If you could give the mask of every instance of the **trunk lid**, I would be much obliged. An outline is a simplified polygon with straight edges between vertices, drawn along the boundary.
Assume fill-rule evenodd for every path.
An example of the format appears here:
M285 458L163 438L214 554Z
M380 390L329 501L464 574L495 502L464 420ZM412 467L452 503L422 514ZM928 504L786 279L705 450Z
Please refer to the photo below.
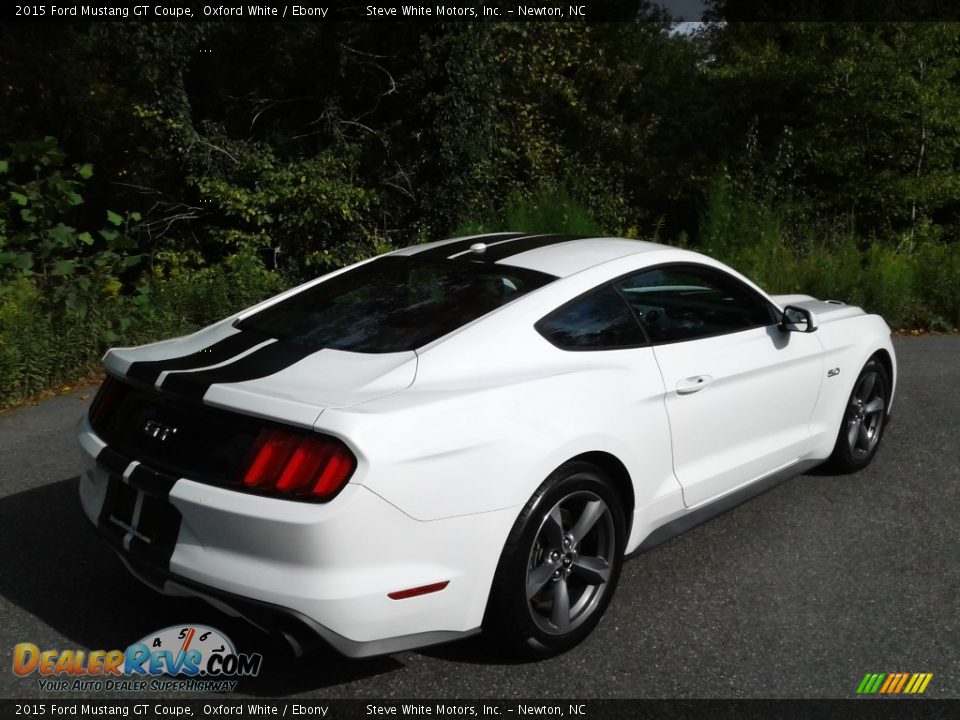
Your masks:
M404 390L414 382L417 364L416 352L367 354L327 349L307 349L219 325L187 337L141 347L109 350L103 361L109 374L90 410L90 421L96 433L115 451L167 474L225 486L235 481L261 431L271 427L310 433L324 409L346 407Z

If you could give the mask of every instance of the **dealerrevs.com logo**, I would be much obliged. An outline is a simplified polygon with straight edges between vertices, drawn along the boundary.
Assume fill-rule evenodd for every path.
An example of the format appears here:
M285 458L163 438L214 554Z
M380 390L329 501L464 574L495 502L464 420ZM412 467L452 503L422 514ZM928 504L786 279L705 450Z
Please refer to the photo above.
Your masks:
M73 691L150 692L165 691L230 692L235 689L240 677L255 677L261 671L262 657L259 653L247 654L237 652L231 640L219 630L201 625L183 625L169 627L147 636L123 650L42 649L30 642L16 644L13 655L13 672L22 677L37 675L39 689L46 691Z

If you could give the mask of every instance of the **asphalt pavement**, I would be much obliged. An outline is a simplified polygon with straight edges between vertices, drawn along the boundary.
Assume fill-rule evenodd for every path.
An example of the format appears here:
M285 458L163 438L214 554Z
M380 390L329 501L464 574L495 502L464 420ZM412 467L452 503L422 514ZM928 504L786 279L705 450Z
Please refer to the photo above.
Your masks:
M851 698L866 672L931 672L927 696L960 698L960 335L897 338L900 378L891 426L872 466L846 478L813 473L796 478L627 563L616 596L598 629L579 648L546 662L519 664L504 661L480 639L360 661L348 661L327 650L296 661L284 648L245 624L198 601L163 597L140 585L96 537L80 511L77 495L78 455L72 435L96 388L88 387L0 415L0 653L0 692L4 698L51 697L38 689L36 677L20 678L11 671L13 645L29 641L43 648L120 649L156 630L179 623L204 623L225 631L242 651L264 653L263 672L241 683L236 696L327 698L761 698L802 697Z

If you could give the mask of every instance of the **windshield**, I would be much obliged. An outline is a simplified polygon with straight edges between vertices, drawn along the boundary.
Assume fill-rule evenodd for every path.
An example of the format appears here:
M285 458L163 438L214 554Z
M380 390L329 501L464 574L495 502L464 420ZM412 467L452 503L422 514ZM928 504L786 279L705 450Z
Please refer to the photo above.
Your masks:
M384 256L313 286L238 322L237 328L257 331L296 345L371 353L408 351L422 346L555 279L544 273L497 264L447 260L433 261L401 256Z

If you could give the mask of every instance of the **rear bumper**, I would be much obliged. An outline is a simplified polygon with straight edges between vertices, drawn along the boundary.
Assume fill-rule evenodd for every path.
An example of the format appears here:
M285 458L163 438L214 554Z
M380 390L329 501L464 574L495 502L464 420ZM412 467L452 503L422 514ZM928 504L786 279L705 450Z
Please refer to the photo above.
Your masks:
M305 651L318 637L349 657L382 654L451 640L478 632L499 554L516 514L514 509L422 522L410 517L365 487L349 484L331 504L317 504L262 497L179 478L167 478L108 449L84 419L78 433L84 470L80 482L81 501L86 515L138 579L166 594L200 597L228 614L244 617L258 627L285 637L297 652ZM440 592L399 600L390 599L387 593L444 581L450 583ZM124 491L133 510L126 514L111 511Z
M128 554L118 550L118 554L132 575L151 588L166 595L199 598L228 615L242 618L264 632L281 637L298 657L307 653L320 642L325 642L346 657L361 658L385 654L452 641L479 633L480 627L467 631L433 631L360 642L352 640L337 633L296 610L241 596L188 580L156 567L132 559Z

